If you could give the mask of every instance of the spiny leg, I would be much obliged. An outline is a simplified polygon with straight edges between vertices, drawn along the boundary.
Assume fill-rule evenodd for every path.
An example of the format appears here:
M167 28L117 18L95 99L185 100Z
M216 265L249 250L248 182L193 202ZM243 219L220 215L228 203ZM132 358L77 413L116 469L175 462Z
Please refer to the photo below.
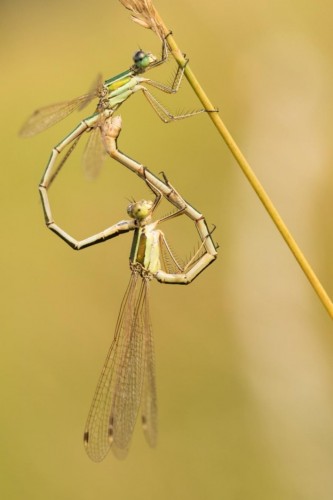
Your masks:
M172 190L172 194L178 198L179 202L183 204L183 208L174 213L159 220L160 223L178 215L185 214L194 220L201 240L201 244L198 249L192 257L186 264L182 270L184 272L177 274L172 274L164 273L162 281L162 273L158 273L157 279L164 282L167 283L180 283L187 284L194 280L217 256L216 246L212 238L212 234L217 226L214 225L212 230L209 230L204 216L198 212L186 202L175 188L170 183L165 173L161 172L163 178L165 183ZM166 246L169 254L175 264L179 269L179 266L168 245L163 234L162 238L165 246ZM205 254L200 256L204 248Z
M155 198L153 206L151 210L152 215L160 203L162 198L162 194L160 190L158 189L146 178L145 181L147 185L154 194L155 196Z
M183 214L194 220L197 229L201 240L201 244L190 260L182 267L179 265L168 244L163 233L160 234L160 245L167 249L167 253L179 272L175 273L169 273L161 270L156 273L155 277L160 281L164 283L184 284L188 284L192 281L209 265L215 260L217 255L216 246L212 238L212 234L215 230L215 226L209 230L204 216L186 202L175 188L170 183L165 173L161 172L165 184L169 187L171 191L167 197L168 201L170 197L177 198L177 205L183 206L179 210L169 215L164 217L156 222L159 223L166 221Z
M173 254L163 234L162 237L162 242L167 249L169 255L174 263L181 272L176 274L166 273L159 271L156 276L158 280L164 283L188 284L194 280L203 270L215 260L217 255L216 246L212 238L212 234L215 229L215 225L212 230L209 230L204 216L200 214L200 218L194 221L201 240L201 244L189 261L181 268ZM184 209L177 212L169 217L162 218L159 222L162 222L171 218L182 214L189 215L185 212L189 209L188 204Z
M142 89L145 93L147 99L155 110L159 117L165 122L166 122L178 119L182 119L199 114L205 112L218 112L218 110L216 109L209 110L205 109L196 110L192 112L178 115L174 115L169 112L166 108L162 106L156 98L144 87ZM185 62L183 66L178 66L176 73L171 86L162 83L157 81L145 78L140 79L143 84L149 85L161 91L169 94L173 94L177 93L180 87L189 59L185 59Z
M169 55L169 51L167 41L168 36L170 36L172 32L170 32L165 36L163 37L162 41L161 58L153 63L150 68L154 68L163 64L167 61Z
M178 66L177 70L176 72L172 83L171 86L162 83L157 81L145 78L142 78L142 82L160 90L163 92L170 94L174 94L178 92L184 75L185 69L189 61L187 59L183 67Z
M195 221L202 242L206 244L208 253L216 254L216 246L212 239L212 234L215 230L217 226L213 225L213 230L209 230L205 219L203 215L198 212L195 208L190 205L184 200L180 194L169 181L164 171L161 173L166 184L172 191L172 194L178 198L179 202L184 204L184 212L191 218Z
M174 114L170 113L148 90L144 86L140 86L140 90L142 90L146 98L156 113L164 123L168 123L173 121L180 120L187 118L206 112L216 112L216 110L210 110L202 109L194 111L188 113Z
M165 272L161 270L157 271L154 276L158 281L162 283L175 284L181 284L185 285L189 284L215 260L217 255L216 251L215 249L214 254L210 253L204 253L197 261L188 271L185 268L185 272L177 273L174 274ZM189 263L188 265L185 267L189 267Z

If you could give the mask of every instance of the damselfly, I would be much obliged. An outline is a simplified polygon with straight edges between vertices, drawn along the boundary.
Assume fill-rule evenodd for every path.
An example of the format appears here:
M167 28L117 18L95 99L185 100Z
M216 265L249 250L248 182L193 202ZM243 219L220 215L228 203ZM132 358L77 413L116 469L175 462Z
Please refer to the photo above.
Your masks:
M131 96L141 90L155 112L166 123L171 121L183 119L207 111L203 109L183 114L172 114L152 95L145 85L149 85L165 93L173 94L178 91L184 74L185 67L178 68L171 86L140 76L145 72L164 63L168 57L168 50L165 38L162 45L162 54L159 60L152 53L139 50L133 55L133 64L130 69L104 81L100 77L90 92L72 100L37 109L19 131L22 137L30 137L52 126L66 117L75 110L82 110L93 98L98 98L96 110L92 115L82 120L77 127L70 132L63 140L52 149L51 156L47 165L52 167L57 157L67 146L71 145L63 161L65 161L85 132L91 132L83 156L84 167L88 176L93 177L97 174L103 162L104 150L100 129L105 119L109 117Z
M115 237L125 232L134 231L134 235L130 255L131 278L122 303L115 331L114 339L107 356L96 390L88 417L84 434L84 441L87 452L92 460L99 461L103 459L111 447L117 457L123 457L127 453L137 418L141 407L141 420L147 441L151 446L155 446L157 435L157 407L153 341L149 310L149 284L152 279L171 284L190 284L217 256L216 248L203 216L185 201L165 178L158 181L164 188L165 196L181 209L157 221L152 220L153 213L161 198L161 193L147 179L147 184L155 194L155 201L143 200L129 204L128 210L131 220L123 220L99 233L78 242L53 221L46 187L41 192L47 226L74 249L79 250ZM194 220L201 240L200 247L186 265L181 265L173 255L163 233L158 227L162 222L183 214Z

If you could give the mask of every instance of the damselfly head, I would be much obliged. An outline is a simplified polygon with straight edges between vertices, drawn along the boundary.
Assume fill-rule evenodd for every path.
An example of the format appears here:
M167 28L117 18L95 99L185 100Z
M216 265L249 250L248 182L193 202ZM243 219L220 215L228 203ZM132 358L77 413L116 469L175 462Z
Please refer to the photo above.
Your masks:
M151 53L149 52L144 52L144 51L140 49L140 50L136 51L133 56L134 65L133 67L138 71L144 71L158 59Z
M140 200L140 201L132 203L128 206L127 211L128 215L139 222L142 222L146 220L151 214L154 203L153 201L149 200Z

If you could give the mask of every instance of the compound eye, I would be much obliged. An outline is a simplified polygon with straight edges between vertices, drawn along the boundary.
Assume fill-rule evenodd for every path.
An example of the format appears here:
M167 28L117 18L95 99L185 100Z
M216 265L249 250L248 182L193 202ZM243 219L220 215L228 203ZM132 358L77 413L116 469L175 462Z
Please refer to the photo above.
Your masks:
M144 51L140 50L136 52L135 53L133 56L133 60L135 64L139 63L143 60L146 55Z

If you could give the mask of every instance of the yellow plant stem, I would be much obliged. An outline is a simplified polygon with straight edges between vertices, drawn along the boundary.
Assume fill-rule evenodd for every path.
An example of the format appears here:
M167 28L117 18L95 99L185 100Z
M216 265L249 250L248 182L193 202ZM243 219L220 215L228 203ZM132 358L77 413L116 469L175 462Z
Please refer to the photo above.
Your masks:
M333 318L333 304L325 290L293 237L258 179L247 161L234 140L217 112L207 113L224 140L253 188L287 244L313 287L330 316ZM213 105L199 83L188 64L185 69L185 76L204 107L208 110L214 109ZM173 56L179 65L183 67L186 63L186 59L158 13L156 12L158 22L162 28L167 40Z

